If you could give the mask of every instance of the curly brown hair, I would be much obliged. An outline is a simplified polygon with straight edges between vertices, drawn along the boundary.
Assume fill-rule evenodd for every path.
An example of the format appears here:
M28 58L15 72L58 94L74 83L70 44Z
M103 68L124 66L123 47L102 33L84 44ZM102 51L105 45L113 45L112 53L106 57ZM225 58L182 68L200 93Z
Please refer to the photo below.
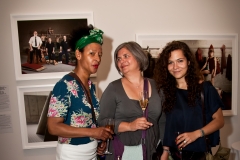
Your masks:
M202 78L201 79L201 74L199 69L197 63L195 56L190 50L188 46L188 45L183 42L179 41L173 41L168 43L166 43L168 44L164 47L157 60L154 71L154 77L153 77L156 82L158 91L161 97L165 96L164 97L164 101L162 105L164 113L165 112L170 112L173 108L174 105L176 101L176 97L177 83L175 78L169 73L168 68L168 61L171 55L171 52L177 50L182 50L185 57L190 64L188 66L187 75L186 73L185 79L187 84L188 90L188 103L190 107L195 106L196 100L199 97L201 90L199 83L199 82Z

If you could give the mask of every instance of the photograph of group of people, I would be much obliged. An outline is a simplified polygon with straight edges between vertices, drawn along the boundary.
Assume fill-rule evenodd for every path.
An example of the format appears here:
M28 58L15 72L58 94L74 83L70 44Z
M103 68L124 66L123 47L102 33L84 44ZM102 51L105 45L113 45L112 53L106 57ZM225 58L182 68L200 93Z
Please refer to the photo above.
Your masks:
M73 52L68 45L69 35L74 26L87 23L86 19L64 19L62 20L44 20L22 21L18 21L19 46L21 66L22 70L22 74L50 73L61 72L66 72L71 71L74 67L76 62L75 57Z
M35 55L35 60L34 62L38 64L39 63L44 63L56 65L59 63L62 63L63 56L64 54L64 64L69 64L70 49L68 45L67 35L58 35L52 36L53 30L52 30L51 34L41 34L41 37L38 36L38 32L36 31L33 32L33 36L32 36L29 41L29 45L30 51L29 49L30 56L28 62L28 63L32 64L33 62L33 55Z

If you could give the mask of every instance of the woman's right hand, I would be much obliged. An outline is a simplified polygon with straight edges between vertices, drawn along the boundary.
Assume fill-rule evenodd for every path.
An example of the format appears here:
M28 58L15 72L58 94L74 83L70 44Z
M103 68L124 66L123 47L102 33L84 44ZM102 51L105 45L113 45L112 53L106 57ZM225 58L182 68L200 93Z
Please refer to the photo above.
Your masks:
M103 141L99 143L97 149L97 154L100 155L104 155L104 151L106 150L106 141Z
M140 117L142 118L138 118L133 121L129 123L130 130L132 131L141 130L145 130L152 126L153 124L147 121L145 117Z
M99 140L106 141L108 139L112 139L112 137L113 139L112 134L114 134L114 133L111 129L103 127L100 127L96 128L92 128L93 132L92 130L92 137Z

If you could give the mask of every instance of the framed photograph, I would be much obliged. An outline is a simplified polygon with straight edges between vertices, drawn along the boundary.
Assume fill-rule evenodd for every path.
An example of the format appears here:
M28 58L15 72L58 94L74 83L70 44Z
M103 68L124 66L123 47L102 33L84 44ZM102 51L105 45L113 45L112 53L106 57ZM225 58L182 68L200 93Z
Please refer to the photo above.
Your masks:
M19 111L20 121L21 133L22 143L23 149L46 148L52 147L56 147L57 141L57 136L50 135L47 128L47 114L49 106L49 103L52 92L53 86L55 85L52 84L48 85L43 85L23 86L19 86L17 87L18 99ZM96 90L96 95L98 98L98 89L97 82L92 82L95 86Z
M52 141L48 135L46 135L47 129L46 125L47 123L47 113L49 102L50 95L54 85L35 85L33 86L19 86L17 87L18 99L19 111L20 121L21 133L22 143L23 149L46 148L52 147L56 147L57 143L57 140L54 136Z
M87 13L65 14L46 14L34 15L30 14L26 15L18 15L10 14L11 22L14 64L15 70L16 80L26 80L47 79L60 78L69 72L74 69L76 61L75 58L75 53L69 48L68 44L69 36L72 30L76 27L81 24L90 24L94 25L92 12L85 12ZM97 77L97 73L90 76L93 77Z
M154 66L154 62L168 42L170 42L174 40L178 40L186 43L190 48L192 52L196 55L196 59L199 65L199 67L205 78L205 80L210 80L218 92L225 106L223 110L224 116L228 116L237 115L238 78L238 34L205 34L183 35L163 35L157 34L153 35L145 34L136 34L136 42L140 44L145 51L149 54L150 58L150 68L144 74L151 77ZM209 56L210 50L213 51L213 55L216 60L216 76L212 78L210 70L212 70L213 66L210 60Z

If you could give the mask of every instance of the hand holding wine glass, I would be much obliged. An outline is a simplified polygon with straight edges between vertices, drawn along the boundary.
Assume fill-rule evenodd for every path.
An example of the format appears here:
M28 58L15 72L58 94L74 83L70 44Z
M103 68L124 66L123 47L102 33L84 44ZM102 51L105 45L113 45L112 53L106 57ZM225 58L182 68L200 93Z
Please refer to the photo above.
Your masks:
M176 144L176 145L178 149L179 155L177 155L180 159L181 160L182 160L182 148L178 148L180 147L178 145L180 144ZM176 139L182 132L179 131L175 133L176 135ZM182 142L181 141L181 143L182 143Z
M106 119L105 126L105 128L108 128L112 130L113 132L114 130L114 126L115 122L114 119L108 118L110 119ZM105 150L104 154L111 154L113 153L109 152L109 138L107 141L106 152Z
M140 91L140 96L139 103L142 109L142 110L144 114L144 110L145 111L148 104L149 94L148 96L148 91L142 91L141 93Z

